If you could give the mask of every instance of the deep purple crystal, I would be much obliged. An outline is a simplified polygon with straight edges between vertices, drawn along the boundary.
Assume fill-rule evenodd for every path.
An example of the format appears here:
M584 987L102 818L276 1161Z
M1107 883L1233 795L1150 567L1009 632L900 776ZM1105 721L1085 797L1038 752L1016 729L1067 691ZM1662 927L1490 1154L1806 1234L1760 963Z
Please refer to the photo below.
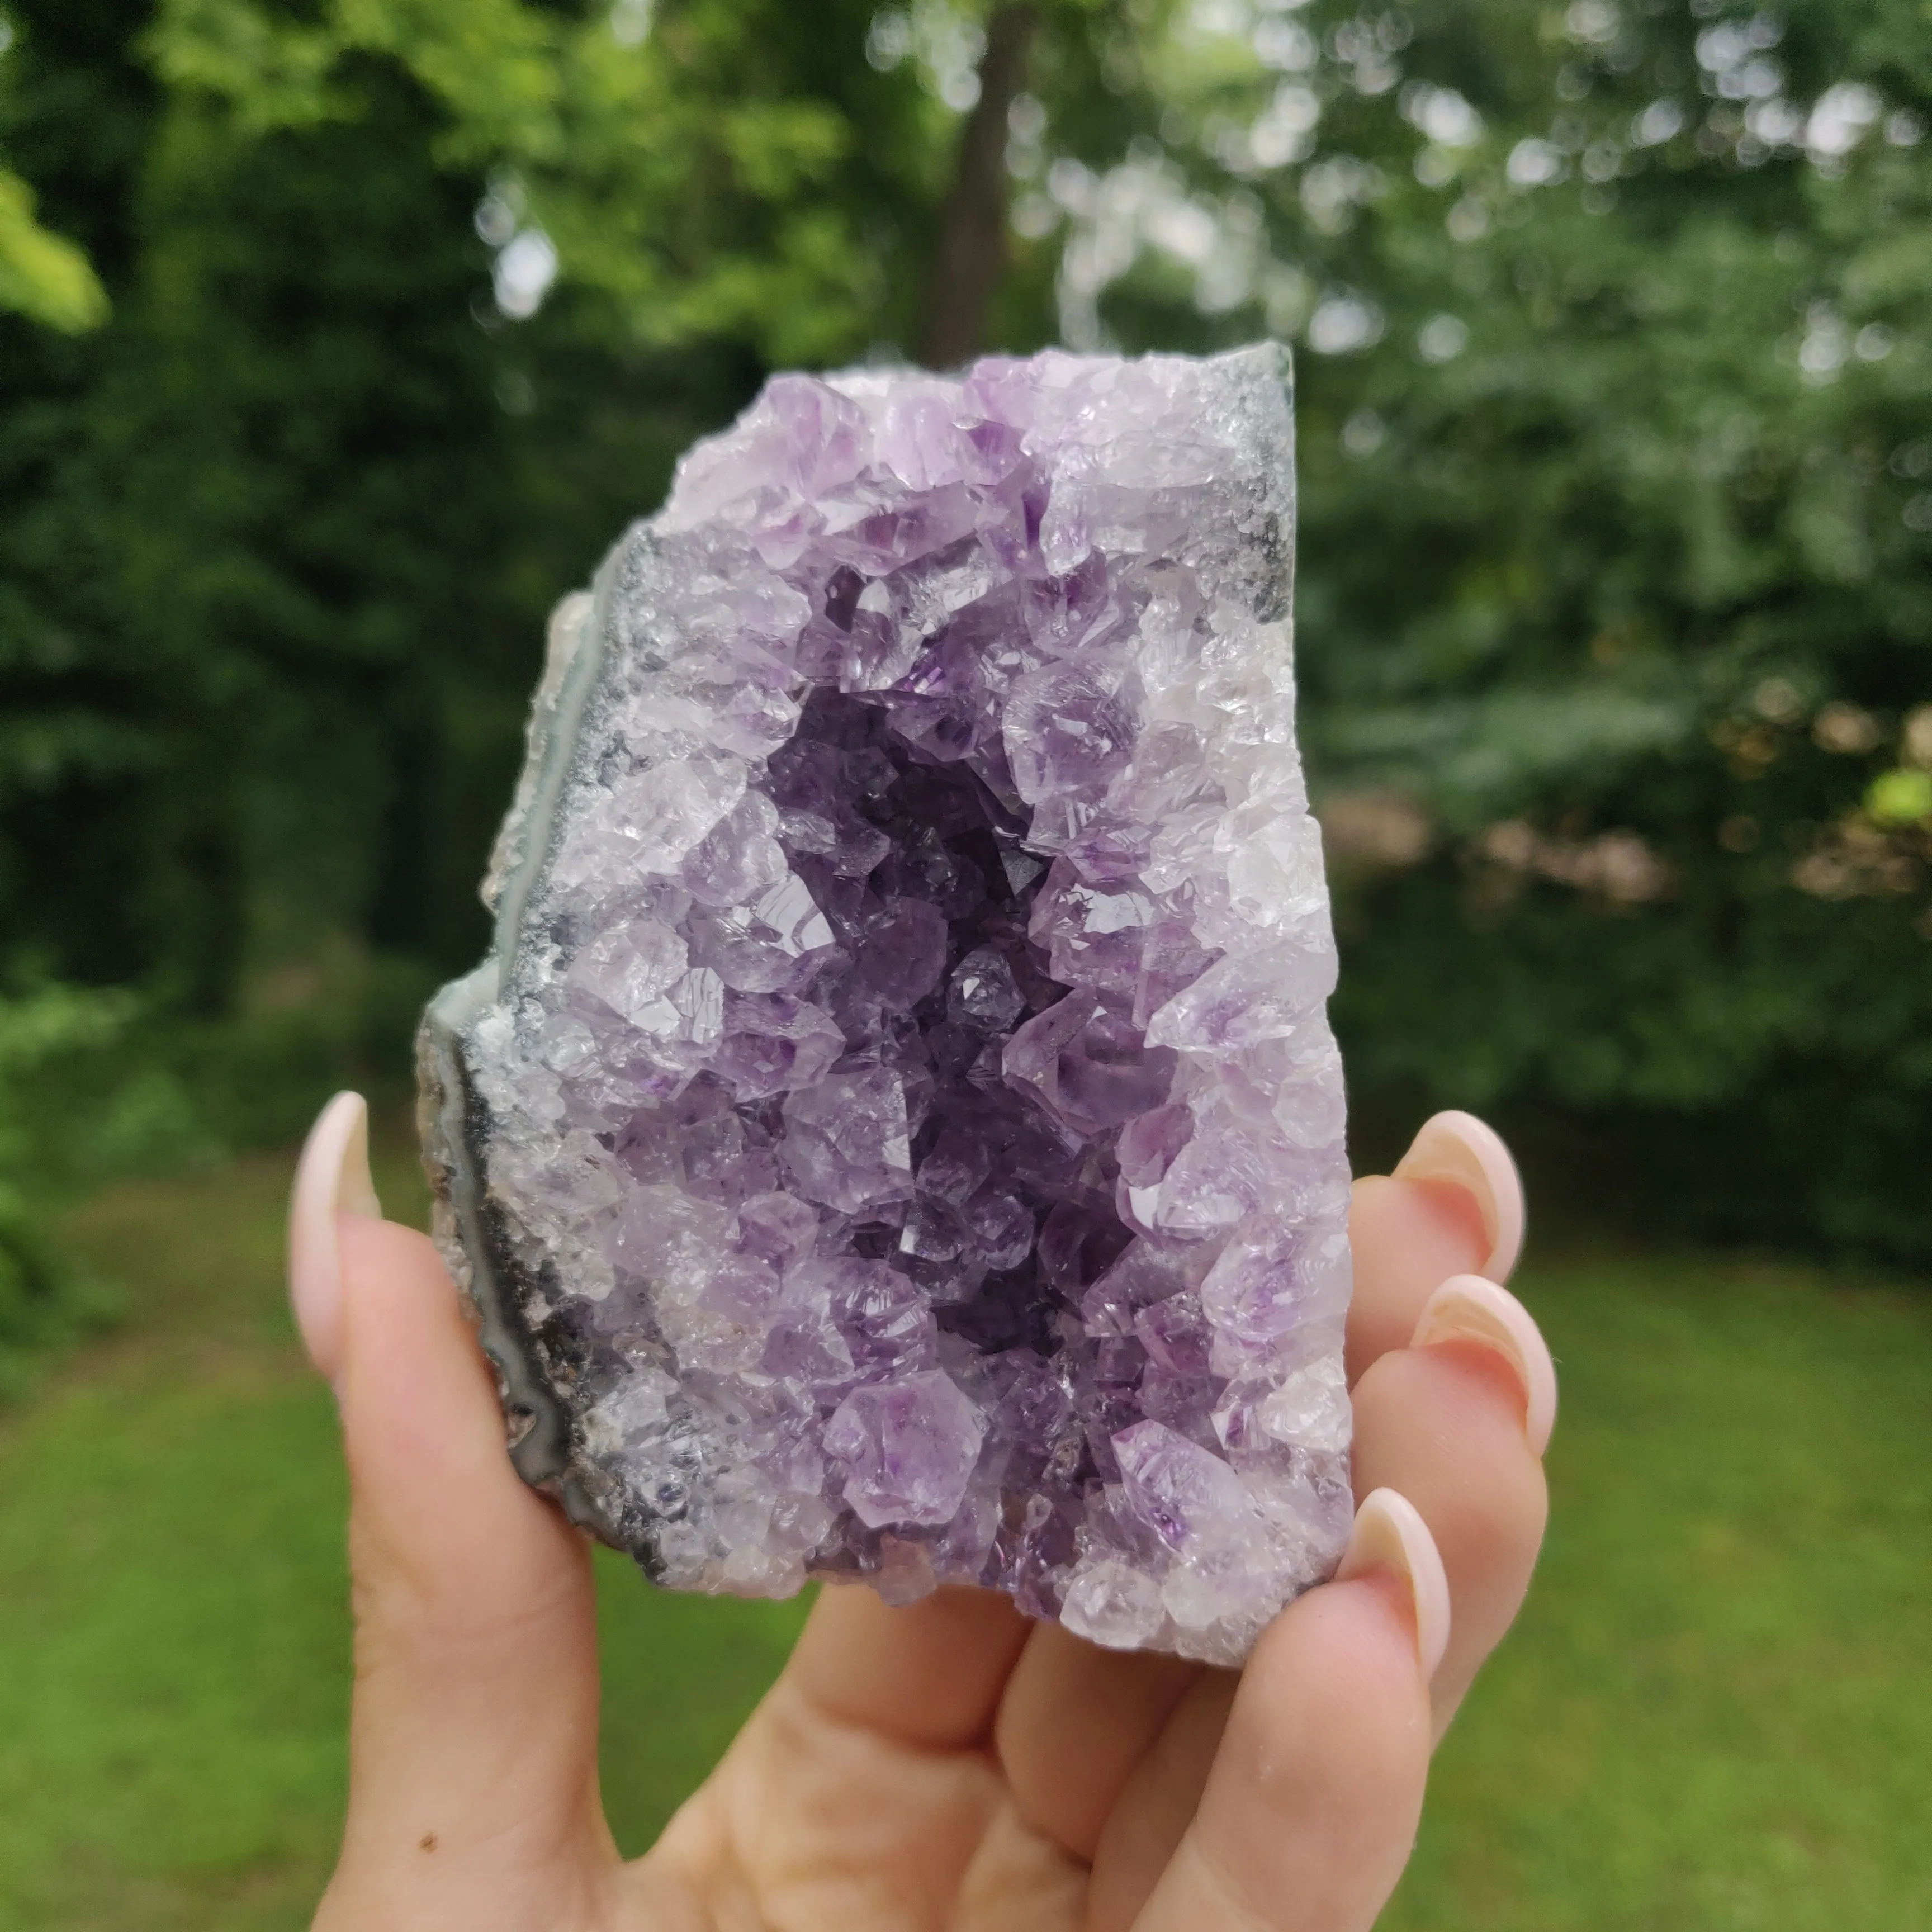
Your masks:
M812 1576L866 1577L896 1601L944 1581L984 1582L1101 1642L1234 1662L1282 1602L1333 1568L1350 1515L1340 1334L1349 1288L1340 1065L1322 1012L1335 970L1320 851L1295 751L1288 595L1294 506L1286 358L1271 346L1214 358L992 360L955 379L914 374L776 378L737 426L686 457L664 508L620 542L589 595L559 609L524 776L485 890L500 922L493 957L433 1005L424 1028L425 1124L442 1239L501 1373L518 1467L670 1586L782 1594Z

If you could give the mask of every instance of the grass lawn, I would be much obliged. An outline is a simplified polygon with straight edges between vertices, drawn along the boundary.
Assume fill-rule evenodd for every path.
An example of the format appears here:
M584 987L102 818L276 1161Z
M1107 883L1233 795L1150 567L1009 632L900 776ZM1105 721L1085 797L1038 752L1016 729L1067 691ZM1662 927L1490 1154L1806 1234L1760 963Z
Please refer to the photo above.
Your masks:
M1932 1932L1932 1294L1762 1260L1643 1255L1533 1258L1520 1285L1547 1326L1564 1376L1563 1415L1550 1460L1556 1508L1547 1556L1526 1616L1441 1753L1417 1862L1387 1924L1413 1932L1564 1932L1574 1928L1772 1928L1781 1932ZM339 1534L343 1497L327 1396L302 1370L278 1286L284 1165L262 1160L188 1180L118 1189L77 1214L74 1234L92 1264L130 1291L124 1327L52 1370L0 1426L0 1926L32 1932L260 1932L303 1926L328 1867L341 1801L348 1652ZM606 1676L605 1786L620 1844L640 1850L709 1763L781 1660L799 1610L657 1595L619 1562L600 1571ZM400 1159L378 1176L393 1212L422 1195Z

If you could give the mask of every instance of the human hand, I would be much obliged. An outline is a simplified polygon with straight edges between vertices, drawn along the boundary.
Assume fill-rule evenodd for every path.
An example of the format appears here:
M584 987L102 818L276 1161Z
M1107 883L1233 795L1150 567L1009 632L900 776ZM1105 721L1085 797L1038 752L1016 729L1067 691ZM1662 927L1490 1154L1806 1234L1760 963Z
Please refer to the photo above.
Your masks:
M491 1379L436 1252L422 1234L382 1221L368 1173L363 1103L344 1094L319 1119L298 1169L291 1213L291 1290L310 1354L337 1390L352 1483L350 1549L357 1631L349 1808L342 1857L315 1923L324 1932L1352 1932L1373 1924L1412 1846L1430 1750L1526 1590L1546 1511L1540 1456L1555 1417L1555 1372L1534 1322L1499 1283L1521 1244L1522 1200L1510 1156L1489 1130L1463 1114L1436 1116L1390 1178L1358 1181L1351 1215L1357 1286L1348 1328L1358 1523L1339 1577L1282 1611L1240 1673L1098 1648L987 1592L953 1588L895 1610L862 1588L823 1590L790 1661L715 1772L642 1859L620 1860L602 1812L597 1774L598 1672L590 1563L585 1540L513 1472Z

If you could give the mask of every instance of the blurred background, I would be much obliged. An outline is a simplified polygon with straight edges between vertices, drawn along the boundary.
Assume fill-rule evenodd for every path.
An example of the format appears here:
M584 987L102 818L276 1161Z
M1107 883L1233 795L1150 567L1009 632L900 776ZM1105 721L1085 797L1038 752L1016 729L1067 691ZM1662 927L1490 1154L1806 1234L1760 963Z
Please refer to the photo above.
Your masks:
M340 1817L347 1652L332 1419L298 1363L278 1282L287 1151L329 1090L357 1083L378 1106L391 1211L422 1214L408 1138L408 1039L423 997L483 950L475 884L514 773L547 610L662 493L676 454L781 368L1069 347L1204 349L1274 334L1297 350L1302 488L1298 610L1304 736L1334 876L1358 1167L1382 1165L1435 1106L1487 1112L1524 1153L1539 1220L1523 1281L1566 1376L1551 1546L1528 1612L1440 1757L1432 1816L1390 1924L1407 1928L1932 1928L1932 20L1918 0L0 0L0 1923L35 1928L292 1928L306 1922ZM620 1841L640 1850L777 1666L799 1611L660 1598L608 1567L607 1775Z

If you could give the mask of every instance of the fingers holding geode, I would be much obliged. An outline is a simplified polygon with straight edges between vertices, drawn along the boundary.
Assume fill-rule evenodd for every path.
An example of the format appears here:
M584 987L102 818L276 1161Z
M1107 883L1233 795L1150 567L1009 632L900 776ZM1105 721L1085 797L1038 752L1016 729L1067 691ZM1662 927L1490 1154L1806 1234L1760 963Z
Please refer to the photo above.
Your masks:
M1544 1414L1554 1412L1554 1380L1546 1352L1528 1370L1497 1346L1450 1330L1436 1343L1396 1349L1381 1356L1363 1376L1354 1389L1354 1486L1358 1498L1382 1487L1394 1490L1414 1504L1434 1538L1448 1582L1452 1615L1448 1646L1432 1685L1438 1731L1447 1724L1480 1665L1508 1629L1527 1590L1545 1527L1547 1496L1535 1431L1547 1439ZM1542 1346L1525 1315L1532 1354ZM1504 1290L1491 1291L1499 1300L1520 1309Z
M1234 1672L1216 1669L1201 1670L1178 1702L1127 1780L1106 1820L1092 1859L1086 1932L1124 1932L1154 1891L1196 1818L1222 1739L1241 1678Z
M1498 1283L1507 1280L1520 1257L1526 1231L1526 1210L1520 1174L1506 1144L1490 1125L1468 1112L1452 1109L1439 1112L1426 1120L1393 1172L1394 1180L1456 1187L1475 1202L1483 1223L1484 1253L1476 1271Z
M1290 1606L1264 1633L1236 1690L1195 1811L1138 1916L1122 1917L1132 1897L1124 1886L1090 1921L1094 1932L1181 1932L1238 1927L1244 1932L1366 1932L1395 1886L1414 1838L1430 1750L1430 1708L1408 1585L1379 1567L1355 1579L1315 1590Z
M899 1742L935 1749L967 1748L987 1738L1004 1689L1033 1627L1004 1595L975 1588L946 1587L910 1604L892 1606L862 1587L831 1586L823 1590L787 1666L787 1676L817 1710L836 1720L879 1731Z
M1023 1820L1078 1859L1092 1861L1109 1816L1185 1696L1203 1675L1202 1666L1165 1654L1105 1650L1054 1623L1034 1625L1005 1689L994 1729L994 1747Z
M1391 1176L1366 1176L1354 1184L1349 1224L1354 1286L1347 1330L1347 1372L1352 1384L1381 1354L1407 1346L1426 1303L1442 1283L1454 1275L1478 1274L1498 1282L1507 1280L1520 1250L1526 1220L1520 1179L1507 1148L1494 1131L1472 1115L1454 1112L1436 1114L1425 1124Z

